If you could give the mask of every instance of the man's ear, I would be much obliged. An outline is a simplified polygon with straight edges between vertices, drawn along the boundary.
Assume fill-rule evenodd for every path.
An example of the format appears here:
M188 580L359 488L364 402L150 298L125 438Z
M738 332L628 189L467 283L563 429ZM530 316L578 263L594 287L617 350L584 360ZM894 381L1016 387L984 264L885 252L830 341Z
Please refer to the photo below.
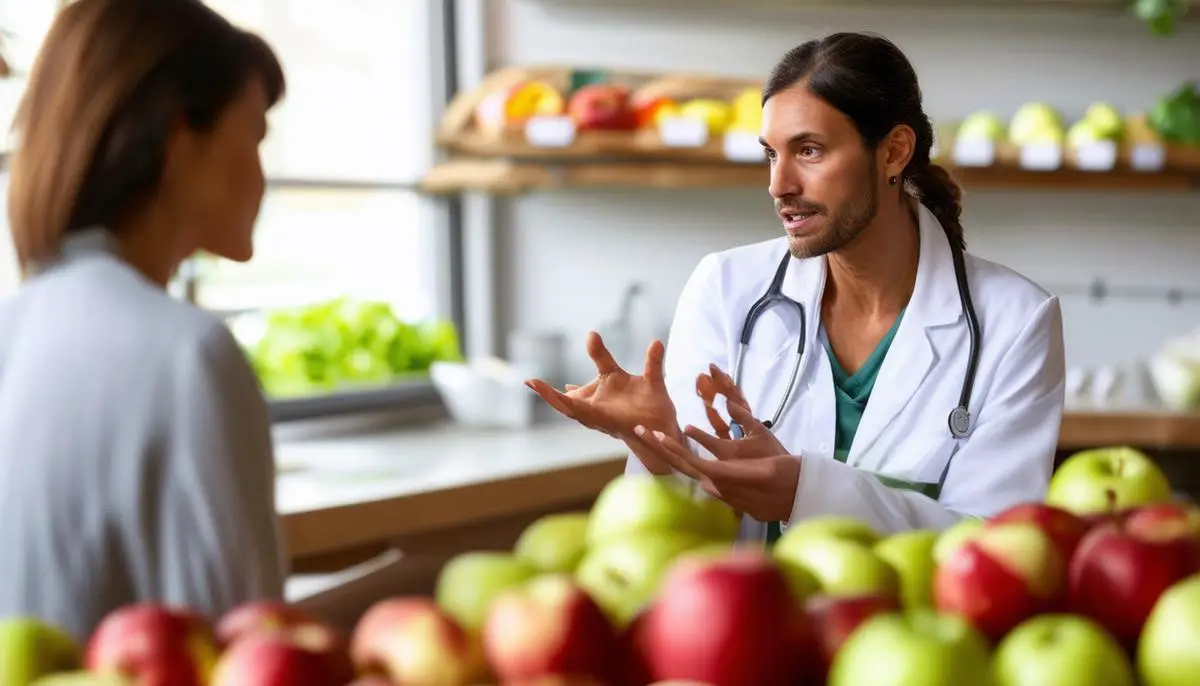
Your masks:
M904 170L909 164L916 150L916 133L911 127L902 124L893 128L885 138L879 147L881 159L880 166L885 172L885 177L901 176Z

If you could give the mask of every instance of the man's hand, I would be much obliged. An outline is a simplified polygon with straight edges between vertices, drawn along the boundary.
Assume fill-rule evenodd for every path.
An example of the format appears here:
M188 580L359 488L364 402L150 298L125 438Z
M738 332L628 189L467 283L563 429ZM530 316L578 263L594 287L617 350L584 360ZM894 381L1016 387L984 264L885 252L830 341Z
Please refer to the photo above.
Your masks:
M710 365L708 374L699 374L696 381L696 390L704 405L707 417L717 438L730 439L730 427L714 406L714 402L717 396L724 396L728 406L737 405L750 411L750 406L744 395L731 377L715 365Z

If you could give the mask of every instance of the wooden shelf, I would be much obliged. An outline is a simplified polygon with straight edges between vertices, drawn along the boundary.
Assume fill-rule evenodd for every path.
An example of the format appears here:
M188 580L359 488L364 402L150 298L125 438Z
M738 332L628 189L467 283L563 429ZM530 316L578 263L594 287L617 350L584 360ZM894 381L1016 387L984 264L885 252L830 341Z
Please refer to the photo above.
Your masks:
M1200 450L1200 414L1190 413L1174 413L1166 411L1134 411L1108 412L1066 411L1064 415L1060 432L1059 449L1069 451L1105 446L1128 445L1136 448L1169 451Z

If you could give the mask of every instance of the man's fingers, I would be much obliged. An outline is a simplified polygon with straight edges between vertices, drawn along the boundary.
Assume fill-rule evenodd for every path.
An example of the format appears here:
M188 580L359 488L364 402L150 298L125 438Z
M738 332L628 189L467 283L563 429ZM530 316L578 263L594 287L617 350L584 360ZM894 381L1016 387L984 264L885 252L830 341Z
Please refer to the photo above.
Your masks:
M599 374L603 375L623 371L604 344L600 335L597 332L593 331L588 334L586 345L587 353L596 365Z
M723 460L732 456L729 453L729 446L732 441L726 441L707 433L696 427L690 425L684 428L684 435L694 440L711 453L719 460Z
M555 389L545 382L539 379L531 379L526 382L527 386L536 393L548 404L560 413L567 417L578 421L578 416L571 398Z
M727 402L727 408L733 420L743 427L746 435L754 435L770 431L765 425L753 416L749 409L743 405L735 402Z
M640 425L634 428L635 435L657 456L669 465L678 471L693 479L700 480L705 478L705 473L698 462L702 462L686 446L658 431L652 431Z
M646 351L643 375L646 379L656 386L661 387L665 386L664 366L665 350L664 344L660 340L655 340L651 342Z
M708 420L713 429L716 436L722 439L730 439L730 426L725 421L717 409L710 404L706 403L705 410Z
M732 402L748 406L750 405L746 400L744 395L731 376L726 373L714 364L710 364L709 373L715 390Z

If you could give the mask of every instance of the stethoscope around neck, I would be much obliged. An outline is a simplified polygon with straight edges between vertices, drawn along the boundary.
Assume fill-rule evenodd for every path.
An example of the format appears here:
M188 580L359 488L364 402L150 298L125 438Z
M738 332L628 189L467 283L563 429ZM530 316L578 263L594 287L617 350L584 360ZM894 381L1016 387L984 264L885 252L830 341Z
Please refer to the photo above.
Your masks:
M732 372L735 385L741 387L743 363L755 325L762 314L777 303L794 308L799 316L800 326L794 360L784 393L769 419L762 422L769 429L775 432L797 385L807 339L807 317L804 305L783 294L782 288L792 257L790 253L785 253L766 292L752 304L746 316L739 340L739 345ZM947 423L953 438L963 438L969 435L971 426L969 404L980 355L980 330L967 279L963 250L950 239L950 246L958 292L969 333L969 355L957 406L948 411ZM744 429L734 421L730 423L731 437L740 438L744 436Z

